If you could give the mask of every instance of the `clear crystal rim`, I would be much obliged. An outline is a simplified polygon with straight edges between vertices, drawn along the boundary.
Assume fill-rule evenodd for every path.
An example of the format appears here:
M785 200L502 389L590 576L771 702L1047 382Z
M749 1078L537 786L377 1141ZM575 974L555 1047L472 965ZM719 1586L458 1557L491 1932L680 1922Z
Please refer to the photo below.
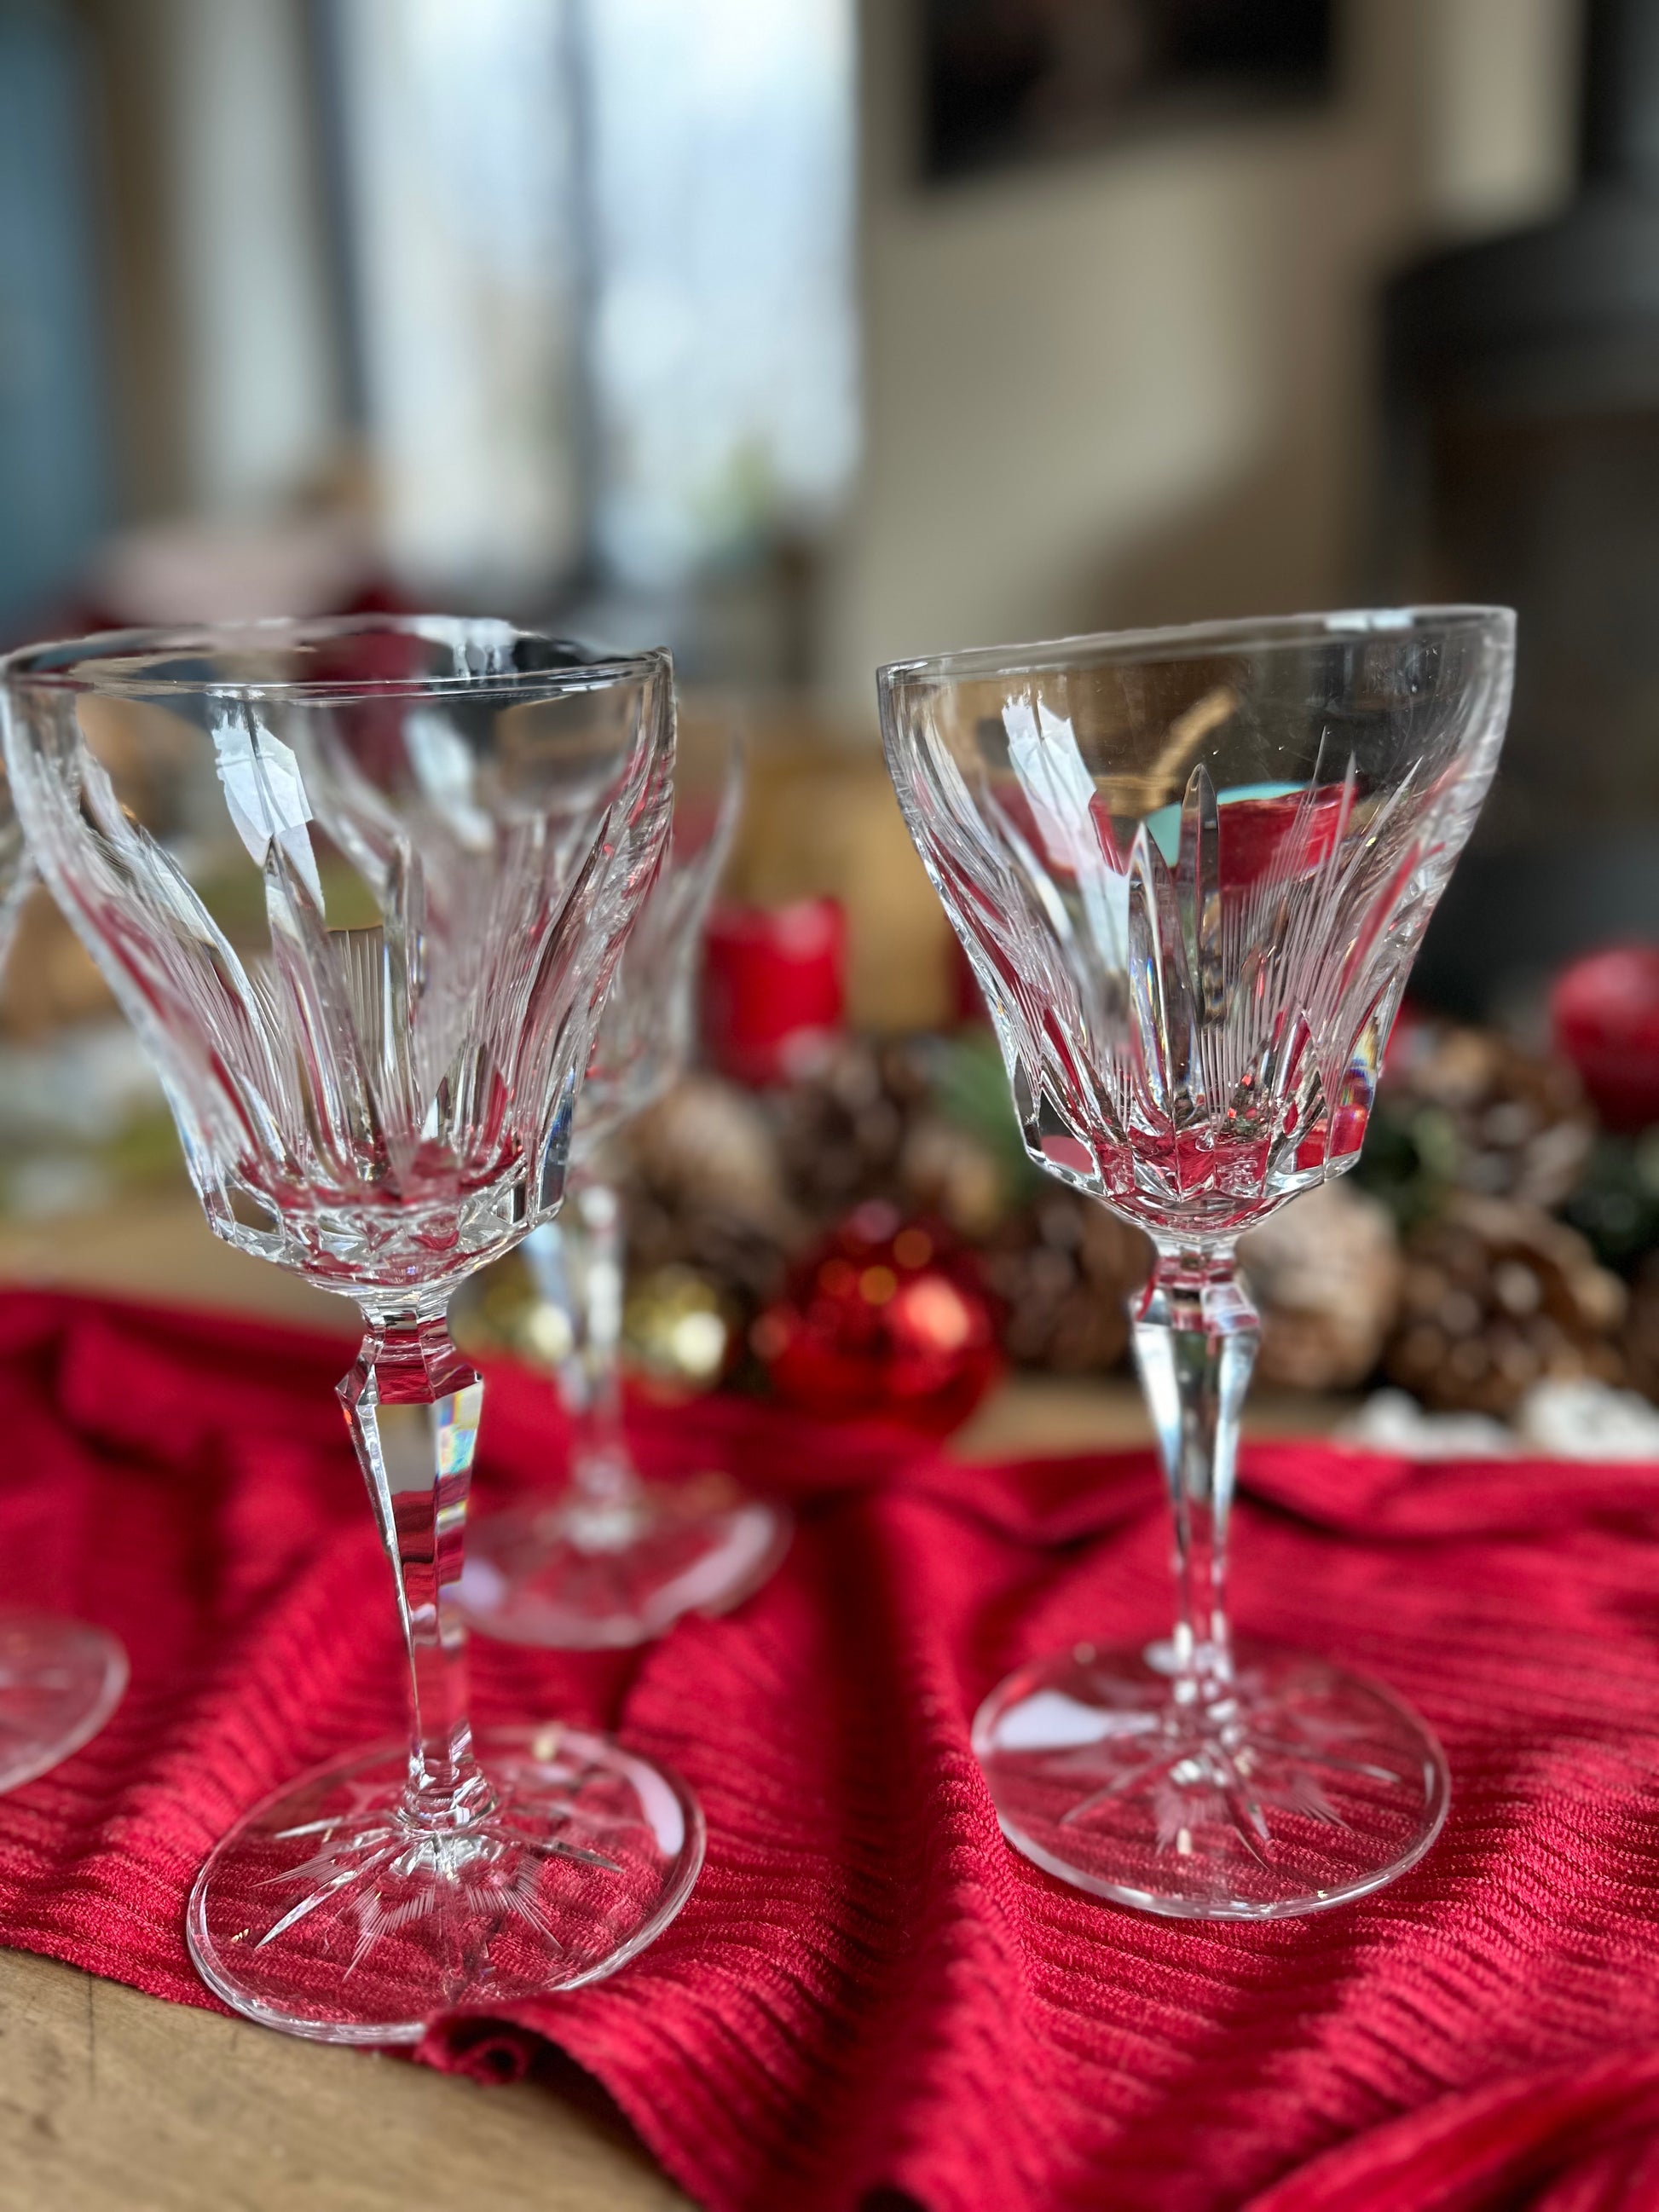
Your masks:
M1324 638L1452 634L1462 630L1513 630L1516 615L1509 607L1471 604L1425 605L1215 620L1187 624L1076 634L1055 639L958 649L895 661L878 669L878 683L884 690L903 681L956 678L972 674L1019 676L1151 656L1197 658L1206 653L1301 648Z
M603 653L565 666L369 678L227 678L133 671L124 665L136 657L159 652L217 653L240 644L250 649L380 635L432 639L422 625L456 619L429 613L258 617L235 622L112 629L29 645L0 659L0 685L35 690L99 692L131 697L176 695L301 698L313 701L366 697L574 692L643 678L672 669L669 648L653 647L629 653ZM570 644L547 633L477 617L463 618L459 627L500 640L503 636L550 646Z

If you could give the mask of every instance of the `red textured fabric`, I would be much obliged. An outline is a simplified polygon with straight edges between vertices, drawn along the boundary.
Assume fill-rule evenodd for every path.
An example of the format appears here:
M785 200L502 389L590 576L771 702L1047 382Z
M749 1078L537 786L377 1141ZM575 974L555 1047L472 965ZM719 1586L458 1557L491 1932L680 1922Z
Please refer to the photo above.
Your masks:
M1451 1821L1430 1857L1388 1893L1327 1917L1255 1927L1158 1922L1093 1903L1029 1867L1000 1842L966 1736L975 1702L1016 1658L1082 1636L1141 1638L1164 1620L1167 1539L1146 1455L967 1468L914 1437L813 1429L750 1406L714 1404L639 1421L642 1455L664 1473L722 1460L744 1480L794 1495L801 1528L785 1568L733 1618L687 1622L643 1655L567 1656L477 1646L476 1703L484 1720L552 1711L617 1728L687 1776L708 1814L708 1864L685 1912L657 1945L612 1982L523 2008L500 2028L434 2029L422 2056L489 2076L515 2071L544 2035L605 2082L671 2172L718 2212L839 2212L913 2201L933 2212L1124 2207L1161 2212L1492 2212L1522 2205L1571 2212L1659 2203L1659 1468L1480 1463L1421 1468L1297 1443L1246 1451L1235 1594L1243 1624L1375 1669L1414 1702L1442 1735L1455 1774ZM0 1492L0 1600L22 1597L111 1625L130 1647L132 1688L106 1733L58 1771L0 1801L0 1936L184 2002L206 2003L181 1942L186 1888L206 1848L243 1807L302 1766L397 1727L402 1695L388 1584L331 1391L344 1343L52 1296L0 1297L0 1351L10 1447ZM510 1371L493 1376L480 1458L479 1502L544 1476L558 1447L542 1385Z

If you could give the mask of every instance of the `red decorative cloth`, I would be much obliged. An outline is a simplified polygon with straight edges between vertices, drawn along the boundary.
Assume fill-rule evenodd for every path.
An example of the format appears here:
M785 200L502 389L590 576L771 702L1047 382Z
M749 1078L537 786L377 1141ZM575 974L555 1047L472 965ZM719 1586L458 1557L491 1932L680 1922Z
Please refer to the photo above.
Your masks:
M801 1514L795 1550L774 1581L730 1619L688 1621L643 1654L569 1656L476 1646L480 1718L554 1712L611 1727L679 1767L707 1808L709 1859L686 1911L655 1946L612 1981L522 2008L499 2032L435 2027L421 2054L433 2063L500 2073L550 2039L606 2085L672 2174L717 2212L932 2211L1487 2212L1522 2205L1577 2212L1659 2202L1659 1468L1486 1462L1424 1468L1297 1443L1246 1450L1235 1591L1243 1624L1375 1670L1411 1699L1441 1733L1455 1775L1450 1823L1425 1862L1376 1898L1302 1922L1225 1925L1158 1921L1095 1903L1033 1869L1002 1844L967 1742L975 1703L1016 1658L1079 1637L1139 1638L1162 1626L1168 1601L1163 1505L1147 1455L969 1468L915 1437L812 1428L751 1406L714 1402L639 1420L641 1455L660 1473L723 1462L750 1484L788 1489ZM57 1771L0 1800L0 1937L183 2002L206 2003L181 1939L187 1886L209 1845L245 1806L304 1765L398 1729L402 1694L390 1588L331 1389L348 1357L343 1342L58 1297L0 1297L0 1362L9 1449L0 1492L0 1595L104 1622L127 1641L132 1687L106 1731ZM545 1388L527 1375L494 1374L480 1457L480 1506L557 1463Z

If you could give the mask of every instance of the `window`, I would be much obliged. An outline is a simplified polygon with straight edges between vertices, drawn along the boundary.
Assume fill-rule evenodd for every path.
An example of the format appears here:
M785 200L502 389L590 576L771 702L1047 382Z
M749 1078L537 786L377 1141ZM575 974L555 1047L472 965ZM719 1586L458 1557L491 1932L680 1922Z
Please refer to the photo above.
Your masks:
M857 420L854 292L854 43L852 0L334 0L340 119L368 427L381 471L393 554L417 576L466 578L512 593L576 572L648 590L671 587L705 562L819 519L833 507L856 458Z

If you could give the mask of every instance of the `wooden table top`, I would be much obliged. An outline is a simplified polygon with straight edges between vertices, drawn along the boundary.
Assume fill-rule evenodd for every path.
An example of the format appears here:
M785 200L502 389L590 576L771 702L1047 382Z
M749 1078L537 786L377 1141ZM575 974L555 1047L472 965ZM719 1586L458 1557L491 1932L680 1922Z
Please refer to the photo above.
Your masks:
M543 2078L502 2089L435 2075L399 2058L300 2042L237 2019L169 2004L50 1960L0 1949L0 2212L376 2212L481 2205L513 2212L665 2212L690 2202L663 2177L597 2086L554 2058ZM42 1282L250 1311L356 1335L349 1307L212 1239L192 1200L164 1200L111 1215L0 1231L0 1280ZM1127 1382L1061 1382L1022 1377L1002 1386L957 1441L963 1455L984 1458L1131 1443L1149 1435L1137 1395ZM1292 1399L1257 1407L1253 1425L1319 1430L1332 1418L1328 1404Z

